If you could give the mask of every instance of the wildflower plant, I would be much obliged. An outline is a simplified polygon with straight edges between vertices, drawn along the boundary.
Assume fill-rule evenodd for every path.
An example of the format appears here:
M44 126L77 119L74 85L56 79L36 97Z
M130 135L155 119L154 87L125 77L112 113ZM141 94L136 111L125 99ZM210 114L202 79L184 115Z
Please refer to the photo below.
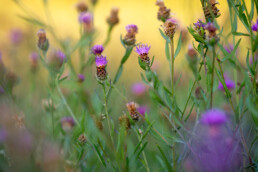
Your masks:
M123 8L113 7L107 17L102 17L108 25L104 41L100 42L99 26L95 25L95 8L102 1L93 0L86 2L82 1L76 4L73 10L78 12L78 18L73 19L77 25L79 38L64 39L60 37L49 12L49 1L43 0L43 7L47 17L46 22L27 8L22 1L15 1L23 13L19 17L32 25L35 37L31 38L34 47L29 45L29 51L25 53L28 61L26 77L22 76L23 70L13 70L7 62L7 53L11 57L15 54L1 49L0 60L0 171L167 171L257 171L258 167L257 145L258 107L258 96L257 49L258 45L257 26L257 2L253 0L248 4L243 0L227 0L229 16L220 12L219 3L214 0L200 0L203 19L195 18L188 28L190 43L185 38L185 32L175 18L180 12L171 8L162 0L157 0L153 6L158 6L156 19L161 23L154 27L164 42L164 54L169 70L161 69L168 75L162 76L159 70L153 70L152 64L162 58L163 53L153 51L156 46L151 37L149 42L137 36L145 31L141 25L131 24L125 25L120 37L121 45L116 47L125 52L121 58L115 53L109 54L110 41L115 33L114 28L128 18L119 18L119 13L123 14ZM132 74L123 72L130 57L134 63L134 69L139 72L141 80L132 85L130 91L123 84ZM13 46L25 45L26 35L21 32L14 32L9 43ZM230 27L225 28L216 18L228 16ZM176 68L179 64L179 58L187 64L180 71ZM113 60L119 61L118 66L114 65ZM42 73L47 73L46 79L45 81ZM27 88L21 91L20 85ZM247 44L241 41L247 38ZM245 64L239 59L245 58ZM242 25L244 30L239 29ZM135 53L136 59L132 58Z

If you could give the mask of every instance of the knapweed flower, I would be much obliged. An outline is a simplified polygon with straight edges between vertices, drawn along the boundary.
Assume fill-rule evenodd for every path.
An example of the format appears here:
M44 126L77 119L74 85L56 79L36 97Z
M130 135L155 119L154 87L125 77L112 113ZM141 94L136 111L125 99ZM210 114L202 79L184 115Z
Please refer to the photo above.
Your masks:
M148 67L150 64L150 59L148 55L148 53L151 47L146 44L141 44L137 46L136 47L136 52L138 53L139 57L140 58L142 62L146 63Z
M79 84L80 83L81 83L85 80L85 76L82 74L78 74L77 76Z
M120 116L119 119L119 124L123 126L125 126L126 130L130 129L131 127L130 121L127 115L122 115L124 116Z
M137 110L139 106L134 102L130 102L126 104L128 110L131 117L134 121L138 121L139 119L139 112Z
M135 44L136 40L135 38L136 34L137 32L138 34L138 27L136 25L132 24L126 26L127 33L124 38L123 41L126 45L131 46Z
M195 24L194 22L194 27L195 31L197 31L200 36L204 39L205 39L206 35L204 27L205 27L205 25L199 18L198 20Z
M101 56L102 52L104 51L104 47L101 45L97 45L93 46L91 50L94 55L97 56Z
M97 56L95 59L96 67L97 71L96 72L96 76L99 81L103 81L107 79L107 74L106 69L107 61L106 57L102 56Z
M4 128L0 128L0 143L2 143L6 140L7 136L7 132Z
M203 114L202 115L200 120L202 124L212 126L221 125L225 124L228 120L228 118L225 112L219 109L212 109L207 111Z
M196 50L191 46L193 45L189 45L188 50L187 57L186 55L188 62L189 66L194 73L195 75L197 71L197 65L198 59Z
M256 22L256 24L255 22L252 26L252 30L257 32L258 28L258 18Z
M115 7L113 7L111 11L110 15L107 19L107 23L111 26L113 26L119 23L118 13L119 9Z
M138 110L139 113L143 116L145 116L145 113L148 112L149 112L149 108L146 106L139 106L137 110Z
M23 38L23 32L19 29L14 29L10 31L10 39L12 44L15 45L19 45L21 42Z
M209 33L208 38L209 43L212 45L213 45L218 42L219 39L216 33L217 29L215 25L213 24L215 23L209 22L205 25L205 28L208 32Z
M213 0L210 0L205 7L203 7L204 14L207 19L212 19L213 17L217 18L221 15L219 11L221 11L215 6L219 3Z
M176 20L175 20L171 18L169 19L167 19L163 26L164 31L167 36L172 39L173 38L176 31L177 25L177 24Z
M226 86L228 89L229 90L233 90L235 87L235 81L232 80L226 77L223 78L225 78L225 82ZM221 82L219 82L218 89L222 91L224 91L224 88Z
M79 18L80 24L81 22L85 33L90 33L92 32L94 28L93 27L93 17L92 13L88 12L84 13L84 12L79 15Z
M137 96L141 96L145 93L147 89L146 85L142 84L144 83L138 82L140 83L136 83L132 85L131 90L133 94Z
M189 44L188 49L187 55L192 59L196 58L197 54L196 50L195 50L191 44L190 46Z
M80 13L85 12L87 12L88 8L88 7L84 2L80 2L76 4L77 11Z
M54 51L52 52L47 60L47 63L49 66L50 67L54 70L57 71L61 68L64 63L66 59L66 55L60 50L56 50L58 51Z
M30 62L31 66L31 70L34 72L35 72L38 66L38 54L36 52L32 52L29 57Z
M75 126L75 122L73 118L74 117L69 116L65 116L67 117L63 117L61 120L61 124L62 128L65 132L67 132L71 131L74 126Z
M159 6L159 10L157 16L158 20L160 20L164 22L170 17L170 9L167 8L164 3L163 0L157 0L156 5Z
M44 29L40 29L37 33L38 39L38 44L37 44L39 49L40 49L45 52L47 52L48 48L49 48L49 44L48 40L46 36L46 33Z

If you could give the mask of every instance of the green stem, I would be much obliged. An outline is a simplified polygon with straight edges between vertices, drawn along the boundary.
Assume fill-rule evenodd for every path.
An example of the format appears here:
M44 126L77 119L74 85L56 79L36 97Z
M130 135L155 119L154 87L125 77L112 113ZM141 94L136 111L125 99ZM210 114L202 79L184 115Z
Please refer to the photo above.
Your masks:
M210 108L212 108L213 102L213 86L214 78L215 64L215 57L216 55L215 50L215 46L213 46L212 49L213 53L212 66L212 72L211 85L210 84L211 89L210 92L211 90L210 101Z
M150 171L148 163L144 150L142 152L143 156L146 166L147 172L151 172ZM135 131L139 141L142 140L142 136L140 137L137 132L138 131ZM142 142L140 145L140 148L142 148L143 144L142 146Z
M109 26L109 27L106 40L105 41L103 44L104 47L107 46L110 41L111 37L111 33L113 28L113 26Z
M171 45L170 43L171 47L171 89L172 97L174 97L174 59L175 61L174 56L174 40L175 39L171 38Z
M112 143L113 148L115 149L114 141L112 136L112 132L111 128L109 115L107 107L107 97L105 85L103 82L102 86L104 94L104 105L105 111L107 118L107 120L109 131L110 136Z

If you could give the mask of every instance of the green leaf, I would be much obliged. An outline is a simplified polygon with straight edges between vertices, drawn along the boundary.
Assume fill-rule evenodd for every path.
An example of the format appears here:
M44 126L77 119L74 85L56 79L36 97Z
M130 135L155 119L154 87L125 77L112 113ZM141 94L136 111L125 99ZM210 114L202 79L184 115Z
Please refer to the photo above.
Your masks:
M123 67L124 66L120 65L116 76L115 77L113 83L116 83L119 79L123 71Z
M233 35L238 36L248 36L249 38L250 34L248 34L240 32L232 32Z
M222 76L220 72L216 69L216 73L219 79L222 84L228 98L231 98L231 94L228 89L226 85L225 81Z
M177 46L175 53L174 59L175 58L176 58L179 53L181 49L182 43L182 33L181 31L180 35Z
M126 50L125 54L122 59L121 62L121 64L124 64L126 62L130 55L134 47L127 47Z
M94 143L93 145L97 153L98 157L103 165L106 167L107 167L103 157L102 156L98 148Z
M167 60L170 61L170 54L169 47L169 43L170 42L166 41L165 46L165 52Z
M24 20L29 23L40 26L41 27L46 27L48 26L44 23L40 21L33 18L27 17L20 15L18 15L18 17Z
M165 154L161 148L159 148L161 147L157 145L157 146L159 150L166 165L168 171L171 172L173 171L170 164L168 159L166 158Z
M166 42L170 43L170 38L164 34L164 32L159 28L160 33L162 37L166 40Z
M136 157L137 158L138 158L147 145L149 143L147 142L146 141L139 151Z
M124 48L126 48L126 45L125 45L122 37L122 33L120 36L120 41Z
M251 0L251 10L249 15L250 17L251 22L252 21L254 16L254 0Z

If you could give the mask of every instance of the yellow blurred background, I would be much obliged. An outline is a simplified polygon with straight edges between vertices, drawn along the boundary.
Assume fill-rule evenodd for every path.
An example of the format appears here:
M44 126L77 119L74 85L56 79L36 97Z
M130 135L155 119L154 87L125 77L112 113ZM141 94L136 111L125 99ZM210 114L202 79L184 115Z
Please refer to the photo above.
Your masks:
M161 22L157 20L157 14L158 8L155 4L156 0L99 0L94 9L94 23L97 30L97 39L95 44L99 44L103 43L106 37L108 26L106 22L106 19L109 14L112 7L118 7L120 21L118 25L113 29L112 36L110 43L106 48L104 53L109 60L109 69L113 75L119 64L120 60L124 53L124 49L120 42L120 35L125 33L125 26L128 24L134 24L138 25L139 31L136 37L137 41L151 45L150 57L155 56L155 62L159 67L159 71L161 75L169 72L169 66L168 66L164 51L165 43L158 30L160 28ZM75 7L77 0L49 0L48 3L51 16L55 29L62 39L70 38L79 39L79 33L78 14ZM9 30L13 28L21 28L24 30L30 30L31 26L36 28L34 30L40 29L27 23L18 17L18 15L27 15L11 0L0 0L0 21L1 25L0 36L0 51L8 41ZM203 16L200 0L165 0L165 5L170 8L174 17L180 22L180 28L185 28L196 21ZM123 76L125 80L129 79L139 80L140 76L139 71L141 71L137 61L137 55L134 51L132 55L125 65ZM22 0L20 1L27 10L31 11L43 21L47 21L42 0ZM219 8L222 15L216 20L224 27L225 34L228 34L230 28L229 15L227 0L219 0L218 8ZM185 58L185 54L187 53L187 44L186 48L182 49L175 62L177 71L184 72L187 65ZM192 38L188 33L188 41L190 44L193 40ZM37 33L28 33L35 37ZM177 32L176 39L178 38L180 32ZM85 2L90 6L89 0ZM3 57L5 53L3 49ZM50 42L53 41L50 37Z

